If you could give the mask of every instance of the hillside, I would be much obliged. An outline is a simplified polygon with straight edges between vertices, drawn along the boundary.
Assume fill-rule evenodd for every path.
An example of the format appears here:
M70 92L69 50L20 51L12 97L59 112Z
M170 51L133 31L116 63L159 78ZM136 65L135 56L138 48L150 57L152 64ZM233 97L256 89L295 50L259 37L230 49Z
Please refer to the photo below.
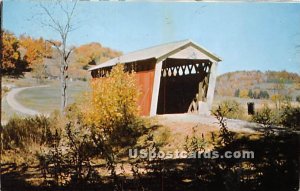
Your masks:
M94 43L85 44L78 47L75 47L72 53L69 58L69 74L71 78L76 79L85 79L90 77L89 73L87 70L90 66L100 63L118 56L122 54L120 51L117 51L107 47L105 47L98 43L92 42ZM51 58L46 58L45 60L46 70L49 77L55 78L59 76L59 70L60 60L59 53L54 49L53 49Z
M22 77L25 73L37 79L54 78L58 78L60 74L60 69L61 57L58 49L62 49L61 42L53 40L48 40L41 38L36 38L26 35L15 36L14 34L8 31L3 31L3 56L2 71L4 75L18 77ZM121 55L122 52L106 47L97 42L92 42L84 45L68 47L67 53L70 49L70 55L68 52L68 61L69 65L68 72L70 78L85 79L89 76L87 70L91 65L95 65L97 63L102 63L110 59Z
M258 71L237 71L235 72L231 72L220 75L217 79L216 90L216 94L220 96L236 96L237 92L244 94L244 97L251 89L251 92L260 91L258 92L265 91L270 95L280 92L285 95L289 95L293 100L298 96L300 96L300 75L296 73L293 73L285 71L275 72L277 71L268 71L264 72Z

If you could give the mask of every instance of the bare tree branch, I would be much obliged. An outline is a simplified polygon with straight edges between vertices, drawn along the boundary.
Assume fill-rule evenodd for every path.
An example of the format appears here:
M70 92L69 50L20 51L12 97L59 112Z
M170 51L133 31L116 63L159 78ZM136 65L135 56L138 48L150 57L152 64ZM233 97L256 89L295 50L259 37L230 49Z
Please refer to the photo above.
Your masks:
M68 35L73 29L72 25L72 21L77 3L78 0L75 0L71 10L68 9L63 6L62 1L58 0L59 1L56 1L59 8L62 12L66 18L66 20L56 19L53 13L52 15L48 8L41 4L41 7L46 14L50 19L50 23L45 23L44 25L49 27L53 29L55 31L59 33L61 39L60 39L62 44L59 46L55 43L52 41L47 41L50 43L56 48L59 53L61 58L60 69L61 91L61 110L63 114L64 112L64 108L66 107L67 103L67 89L68 67L68 60L70 55L73 50L73 47L69 50L67 50L67 41Z
M48 42L51 44L56 48L59 53L60 55L61 53L60 47L54 42L49 40L48 40L45 41Z
M72 52L73 52L74 48L71 48L68 52L65 58L65 60L67 60Z

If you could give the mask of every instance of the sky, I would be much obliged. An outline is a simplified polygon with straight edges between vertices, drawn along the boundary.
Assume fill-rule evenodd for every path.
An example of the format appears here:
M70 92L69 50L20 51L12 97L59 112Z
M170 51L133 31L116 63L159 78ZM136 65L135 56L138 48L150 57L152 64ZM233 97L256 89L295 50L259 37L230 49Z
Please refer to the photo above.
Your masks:
M240 70L273 70L277 71L286 70L300 74L300 3L227 3L159 2L92 2L84 1L77 4L73 20L74 30L70 34L68 38L69 45L79 45L92 42L98 42L107 47L127 53L133 51L164 43L188 39L193 41L219 56L223 61L219 63L218 74ZM4 1L3 14L4 19L3 27L18 36L22 34L49 39L59 39L58 33L41 23L50 23L49 17L42 11L39 1L11 0ZM57 8L53 8L53 4L46 1L43 5L50 9L55 18L63 21L63 13Z

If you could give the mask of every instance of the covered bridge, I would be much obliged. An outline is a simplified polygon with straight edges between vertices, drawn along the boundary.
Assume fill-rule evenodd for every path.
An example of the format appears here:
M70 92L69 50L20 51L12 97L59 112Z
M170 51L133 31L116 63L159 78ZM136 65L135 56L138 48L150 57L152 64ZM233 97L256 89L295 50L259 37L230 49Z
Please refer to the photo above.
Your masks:
M191 112L201 114L209 114L213 99L216 80L216 71L217 65L222 59L193 42L189 40L185 40L156 46L126 54L115 58L95 66L89 69L93 78L100 78L105 77L111 70L113 66L119 63L125 64L125 69L129 71L133 70L136 71L137 81L142 94L139 100L139 104L141 108L141 115L152 116L159 114L184 113Z

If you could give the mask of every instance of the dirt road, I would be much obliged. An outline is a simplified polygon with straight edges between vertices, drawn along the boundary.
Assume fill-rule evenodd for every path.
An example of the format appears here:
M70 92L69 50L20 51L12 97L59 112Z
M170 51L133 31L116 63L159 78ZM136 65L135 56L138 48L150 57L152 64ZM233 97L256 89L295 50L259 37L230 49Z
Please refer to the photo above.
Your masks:
M35 86L29 87L15 88L8 92L6 96L6 99L8 104L12 109L27 115L39 115L44 114L37 111L26 107L19 103L16 99L16 95L22 91L28 89L36 88L47 87L46 85L44 86Z

